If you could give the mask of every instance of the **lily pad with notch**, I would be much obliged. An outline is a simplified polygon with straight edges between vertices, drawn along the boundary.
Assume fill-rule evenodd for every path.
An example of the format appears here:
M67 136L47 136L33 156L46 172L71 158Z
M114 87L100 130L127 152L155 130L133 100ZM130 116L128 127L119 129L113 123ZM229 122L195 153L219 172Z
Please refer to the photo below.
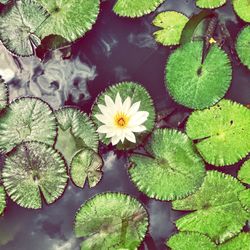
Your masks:
M249 129L250 123L250 110L242 105L228 100L223 100L211 108L200 111L194 111L189 118L187 122L186 129L187 135L193 140L195 140L197 149L205 160L207 163L217 166L231 165L238 162L238 161L246 156L250 151L250 133Z
M242 20L246 22L250 22L250 2L247 0L232 0L232 2L234 9L236 13Z
M220 7L226 3L226 0L196 0L196 5L200 8L212 9Z
M191 140L183 133L176 131L178 130L162 129L158 129L153 132L151 140L146 148L151 154L151 156L138 155L134 154L129 158L132 166L129 170L130 177L139 190L151 198L154 198L162 200L174 200L183 198L196 191L202 184L205 174L205 166L200 156L196 152Z
M0 216L2 215L6 206L6 194L4 189L2 185L0 185Z
M143 240L148 228L149 221L147 212L140 202L131 196L120 193L103 193L95 196L86 202L77 212L75 220L75 231L76 237L84 237L85 239L81 246L81 250L89 250L124 249L137 249Z
M28 208L37 209L42 207L42 199L43 197L48 205L56 201L63 193L67 183L68 177L65 162L60 153L50 146L49 145L37 142L26 142L21 144L20 144L9 153L8 152L2 172L3 184L7 193L13 201L23 207Z
M243 164L238 172L238 174L237 178L242 182L246 184L250 185L250 159L248 159L248 160L243 163L245 164Z

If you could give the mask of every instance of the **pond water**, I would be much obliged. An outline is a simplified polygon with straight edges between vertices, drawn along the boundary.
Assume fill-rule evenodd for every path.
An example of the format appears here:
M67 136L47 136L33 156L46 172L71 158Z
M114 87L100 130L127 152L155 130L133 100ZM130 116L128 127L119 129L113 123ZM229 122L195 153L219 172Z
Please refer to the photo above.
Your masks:
M15 74L9 78L11 100L17 96L32 95L40 97L50 103L55 109L63 105L74 105L89 113L97 95L109 85L126 80L138 82L145 86L154 100L157 111L166 110L172 113L165 122L166 127L184 129L185 121L190 111L174 103L169 96L165 88L164 81L165 64L168 56L174 48L164 47L156 43L152 35L155 29L150 23L157 13L166 10L176 10L190 16L199 12L193 0L168 0L153 14L134 20L118 17L112 12L113 0L108 0L102 2L100 15L93 29L84 37L65 50L64 55L58 51L42 63L35 57L19 59L22 70L18 69L12 59L5 55L1 54L1 71L7 65ZM140 193L131 182L127 173L127 156L119 152L115 152L110 149L102 149L104 161L104 177L96 187L91 189L87 185L83 190L75 187L70 181L64 195L55 203L49 206L45 204L41 210L33 210L23 209L8 199L7 207L4 216L0 218L0 250L70 250L79 249L81 240L75 238L73 232L73 223L75 214L79 207L88 199L94 195L106 191L118 191L130 194L139 199L146 207L150 215L150 224L149 233L140 249L165 249L164 243L169 236L176 232L174 221L185 213L173 211L170 202L163 202L151 199ZM250 104L250 71L234 60L233 64L234 76L231 88L225 97L245 104ZM234 14L230 2L218 11L220 18L224 20L230 30L233 40L243 24ZM240 164L222 170L234 175ZM62 55L70 57L62 59ZM213 167L207 166L208 170ZM5 53L3 49L1 53Z

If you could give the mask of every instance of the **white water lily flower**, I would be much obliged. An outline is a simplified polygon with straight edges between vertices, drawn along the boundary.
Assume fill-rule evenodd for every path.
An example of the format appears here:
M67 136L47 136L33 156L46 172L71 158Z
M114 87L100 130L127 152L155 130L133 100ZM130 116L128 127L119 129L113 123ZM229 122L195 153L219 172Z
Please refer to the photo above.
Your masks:
M106 106L104 105L97 105L102 114L96 114L95 117L103 124L98 128L97 132L106 134L106 138L111 138L112 145L116 145L120 141L123 143L125 139L131 142L136 143L136 139L134 133L144 132L146 128L143 124L147 120L149 113L145 111L139 111L140 105L140 101L133 104L131 102L131 98L127 97L123 103L119 93L118 92L115 99L115 103L108 95L105 95L105 102Z

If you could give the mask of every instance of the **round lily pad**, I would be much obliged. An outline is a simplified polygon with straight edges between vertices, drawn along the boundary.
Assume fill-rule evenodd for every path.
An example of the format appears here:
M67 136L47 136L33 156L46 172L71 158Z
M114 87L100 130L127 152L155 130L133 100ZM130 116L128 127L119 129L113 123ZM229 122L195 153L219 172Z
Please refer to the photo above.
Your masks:
M249 55L250 51L250 26L247 26L243 28L239 34L236 43L236 50L239 57L242 63L250 69L250 59Z
M144 15L148 14L155 10L160 4L164 2L164 0L117 0L116 4L114 6L113 10L117 15L125 17L129 17L133 18L136 17L140 17Z
M95 116L102 113L99 107L100 105L105 106L106 104L105 100L105 96L109 96L113 101L115 100L118 92L123 102L124 102L126 98L130 97L131 105L135 104L135 103L139 102L139 111L145 111L149 113L147 120L142 124L147 129L142 132L135 133L136 141L135 143L131 142L126 139L123 143L121 142L117 144L117 148L122 149L134 148L143 142L147 135L153 130L155 122L155 112L154 105L152 99L147 91L144 87L139 84L132 82L122 82L108 88L108 89L98 96L96 101L92 109L92 118L98 128L103 125ZM102 142L107 145L111 143L111 139L106 137L106 134L99 133L99 137Z
M96 249L100 250L113 249L137 249L143 240L147 231L149 222L147 213L144 207L135 199L127 195L119 193L104 193L95 196L84 204L79 210L76 215L75 222L75 233L77 237L85 237L81 247L82 250L92 250Z
M1 74L0 77L0 111L4 109L7 106L8 102L8 88L4 80L1 79Z
M227 54L216 45L213 44L202 64L203 42L196 42L191 42L184 45L176 50L170 55L166 68L166 85L170 94L176 102L192 109L202 109L211 106L219 101L226 93L231 84L232 70Z
M151 198L156 198L162 200L173 200L182 198L192 193L201 186L205 173L204 165L202 160L196 152L190 139L184 134L175 130L163 129L158 129L152 134L152 138L147 148L152 154L150 157L135 154L130 157L130 161L133 166L128 170L132 180L138 188L141 191Z
M75 153L84 148L88 147L96 151L97 151L98 147L98 135L96 132L96 128L94 124L88 116L87 114L77 109L69 107L65 107L56 111L55 113L58 123L58 135L56 144L55 148L62 152L65 158L69 165Z
M248 160L245 162L244 163L238 173L238 179L242 182L246 184L249 184L250 186L250 160Z
M242 232L244 233L241 233L235 237L231 239L225 243L218 246L218 250L249 250L250 234L250 233Z
M223 100L209 109L193 112L189 118L186 127L187 136L196 141L196 147L205 160L209 163L216 166L222 166L234 164L247 155L250 151L250 133L249 129L250 123L250 110L242 105L228 100Z
M250 2L247 0L232 0L233 6L236 13L242 20L246 22L250 22Z
M20 1L14 1L14 4L7 5L1 14L0 19L0 39L7 49L13 53L22 56L29 56L34 54L34 50L40 43L39 37L35 35L36 29L45 21L48 16L48 14L44 8L35 0L24 0Z
M48 205L57 200L63 194L68 178L65 163L61 155L49 145L37 142L26 142L21 144L20 144L8 154L2 171L3 183L7 193L13 201L23 207L28 208L37 209L42 207L42 196Z
M212 242L210 238L202 234L195 232L179 232L179 233L172 236L167 242L167 246L171 248L173 250L216 250L217 248L216 244Z
M86 181L86 179L88 179L88 183L91 188L97 185L101 179L102 177L102 173L101 168L102 170L103 161L99 154L92 150L93 149L85 148L76 153L72 160L71 165L70 172L72 180L76 186L83 188Z
M247 211L250 213L250 189L247 189L245 190L241 192L240 191L239 198L239 199L242 205L246 210Z
M184 15L175 11L167 11L161 13L157 15L153 21L153 25L157 27L162 28L154 33L154 36L157 42L167 46L172 45L178 45L181 37L182 31L189 19Z
M37 31L38 36L44 38L52 34L60 36L64 38L69 41L74 41L79 38L83 36L87 31L91 29L96 20L99 13L100 1L98 0L63 0L59 1L55 0L38 0L39 3L48 11L50 15Z
M52 110L48 104L39 99L35 98L26 97L24 98L20 98L15 100L6 108L5 112L0 114L0 149L5 152L9 151L21 142L26 141L36 141L43 142L48 144L53 145L56 137L56 132L57 126L55 117Z
M6 196L5 191L3 187L4 186L0 186L0 214L1 216L6 206Z
M217 8L225 4L226 2L226 0L196 0L196 4L199 8L203 8L212 9Z
M217 243L221 243L235 235L237 235L241 230L249 217L249 213L243 208L239 200L238 196L245 188L239 181L231 176L215 171L208 171L204 181L200 189L192 195L182 200L174 201L173 204L173 208L177 210L195 211L177 220L176 223L177 228L181 231L192 231L204 234L208 236Z

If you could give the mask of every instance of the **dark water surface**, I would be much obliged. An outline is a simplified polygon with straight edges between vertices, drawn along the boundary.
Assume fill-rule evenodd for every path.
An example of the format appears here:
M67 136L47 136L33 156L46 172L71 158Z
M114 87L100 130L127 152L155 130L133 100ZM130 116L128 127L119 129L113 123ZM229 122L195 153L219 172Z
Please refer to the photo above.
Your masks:
M190 111L174 103L166 92L164 82L164 74L166 61L169 54L174 48L162 47L153 40L152 33L155 29L150 23L157 13L166 10L177 10L190 17L200 11L192 0L167 0L156 12L145 17L133 20L116 16L111 12L114 1L110 0L102 3L101 13L93 29L83 38L72 45L72 60L62 60L61 55L56 53L46 62L42 63L35 58L27 58L20 60L23 67L22 73L17 69L15 78L10 81L10 92L11 98L22 95L33 95L41 97L47 101L55 108L65 104L76 105L88 113L96 96L109 85L126 80L131 80L141 83L147 88L154 100L157 110L167 109L174 112L166 121L166 127L183 129L185 120ZM171 210L171 203L158 201L148 198L139 192L129 179L127 172L127 157L111 150L106 150L103 155L105 161L103 178L99 185L91 189L86 186L84 190L77 188L70 182L62 198L55 203L49 206L45 204L41 210L32 210L24 209L9 200L4 216L0 218L0 250L72 250L79 249L81 240L75 238L73 231L73 223L75 214L79 207L88 199L97 193L108 191L121 191L137 197L146 207L150 215L150 229L142 249L165 249L164 241L176 231L173 221L185 213ZM233 65L234 75L232 85L226 97L244 104L250 104L250 71L235 61ZM243 24L234 14L230 2L218 10L221 19L226 23L230 30L233 40ZM228 173L234 174L240 164L227 168ZM213 167L207 166L208 170ZM16 68L12 65L14 72Z

